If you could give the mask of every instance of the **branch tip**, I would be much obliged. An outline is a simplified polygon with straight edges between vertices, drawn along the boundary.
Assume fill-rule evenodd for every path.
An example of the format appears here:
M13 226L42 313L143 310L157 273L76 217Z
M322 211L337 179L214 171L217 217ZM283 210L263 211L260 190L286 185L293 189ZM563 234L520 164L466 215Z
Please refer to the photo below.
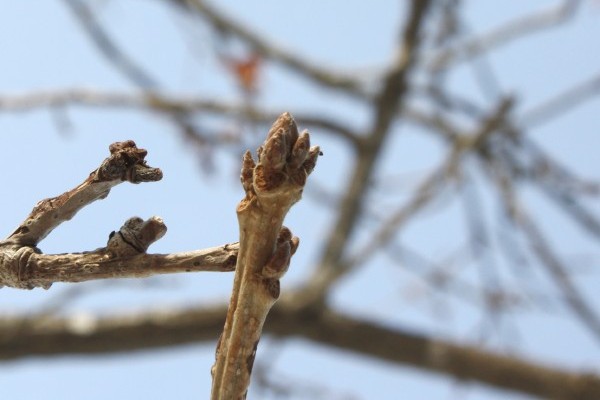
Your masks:
M157 181L162 179L162 171L158 168L149 167L146 163L145 158L147 154L147 150L138 148L133 140L128 140L121 142L116 142L110 145L109 148L111 155L105 159L97 171L93 180L99 182L116 180L127 181L132 183L136 183Z
M318 147L310 148L309 134L305 130L300 136L294 118L287 112L280 115L271 128L263 145L257 149L258 161L254 161L248 151L244 154L240 179L246 195L237 208L240 231L240 248L237 260L233 291L223 332L217 348L215 364L212 369L213 383L211 399L244 399L248 387L257 344L260 338L263 324L269 311L280 295L280 280L287 271L292 256L299 246L299 239L293 236L290 230L282 225L285 216L293 204L300 199L307 177L313 169L320 151Z

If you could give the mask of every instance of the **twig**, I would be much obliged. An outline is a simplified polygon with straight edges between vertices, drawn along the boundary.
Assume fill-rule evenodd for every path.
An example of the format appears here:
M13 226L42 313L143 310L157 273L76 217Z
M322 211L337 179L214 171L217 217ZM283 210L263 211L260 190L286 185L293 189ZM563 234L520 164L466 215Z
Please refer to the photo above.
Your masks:
M62 0L73 14L79 23L81 28L93 42L104 57L112 64L129 80L137 86L147 89L152 88L156 88L158 85L155 79L150 76L143 68L138 65L124 52L117 46L102 27L94 14L94 12L86 3L86 1L76 0Z
M548 99L540 104L524 112L518 123L524 127L529 128L546 123L570 111L592 97L600 95L600 74L597 74L585 80Z
M279 47L245 27L240 23L229 18L203 0L169 0L170 3L201 14L214 26L217 31L232 34L245 42L255 51L259 53L264 57L269 58L284 65L321 85L343 90L356 95L360 98L369 99L369 95L364 90L357 79L343 74L339 71L327 70L317 63L308 63L304 57L300 57L295 53L283 47Z
M445 186L443 178L448 175L449 163L445 161L440 167L423 180L408 202L398 209L391 213L384 223L381 224L377 231L373 232L370 239L343 262L344 269L352 269L364 263L368 258L373 256L377 249L385 248L396 232L405 224L434 199L436 194Z
M389 217L373 235L371 239L345 262L344 267L349 268L364 263L368 257L374 253L376 249L384 247L398 230L400 226L404 224L420 210L428 204L444 183L444 179L456 175L462 158L471 151L475 151L486 144L492 134L498 132L498 128L502 126L508 113L512 106L513 102L511 98L506 98L501 100L492 113L481 121L477 131L472 134L457 137L444 162L425 179L415 191L415 193L407 203L389 216Z
M350 173L344 197L339 206L339 212L330 232L319 264L309 281L306 288L313 294L305 298L315 305L323 300L326 290L331 281L330 277L340 274L336 270L341 268L340 262L348 242L356 227L361 215L363 204L363 200L367 192L367 188L374 169L375 162L380 154L383 144L389 133L393 121L402 107L408 86L408 75L416 59L424 18L430 2L426 0L413 0L407 14L407 20L399 40L398 51L398 57L392 67L385 76L382 89L375 100L374 121L369 133L362 141L354 170Z
M142 65L138 64L122 49L118 45L104 28L89 5L85 1L77 0L63 0L73 13L84 33L88 36L99 52L110 64L128 80L139 88L146 90L151 89L157 91L160 86L158 82ZM178 128L180 135L199 151L205 150L208 142L196 127L192 119L185 113L171 109L163 112L164 116ZM209 154L204 151L204 155Z
M300 199L307 178L314 168L320 152L318 146L310 147L309 135L306 131L299 135L291 114L283 113L274 124L263 146L258 149L258 164L254 162L249 151L244 155L241 178L246 195L237 208L240 236L240 246L233 289L225 324L216 352L216 361L211 371L213 378L211 400L236 400L244 398L249 385L251 372L258 343L266 316L280 294L280 278L286 273L291 257L299 243L298 238L292 236L290 230L282 226L283 220L292 205Z
M539 259L541 264L547 271L549 275L562 293L564 301L583 325L587 327L597 340L600 340L600 317L586 299L568 273L563 263L555 252L545 236L531 217L518 201L511 182L506 176L502 176L492 169L494 165L490 165L490 173L500 192L508 216L514 221L524 234L534 255Z
M311 282L311 291L319 290L321 294L325 293L330 286L355 268L361 265L379 249L387 245L401 226L417 215L418 212L429 204L444 185L444 179L456 175L463 157L473 151L485 146L491 135L497 132L499 128L503 126L506 117L512 106L513 102L511 98L504 98L499 102L492 114L483 118L477 130L471 135L456 136L448 155L441 165L432 172L422 181L409 201L397 210L390 214L384 223L372 234L370 239L356 251L338 260L336 268L320 269Z
M598 184L590 182L580 177L574 172L554 159L531 140L523 138L521 142L532 161L522 166L514 166L520 169L519 174L532 184L539 187L542 192L568 215L584 230L596 238L600 238L600 220L591 209L585 206L577 194L583 194Z
M89 177L81 184L75 188L56 197L43 200L37 204L24 222L3 242L25 246L35 246L55 228L62 223L70 219L80 210L94 201L105 198L113 187L125 181L135 183L159 181L162 177L162 171L157 168L152 168L147 165L144 159L147 154L146 150L137 148L134 142L130 141L112 143L109 148L111 155L103 161L99 168L90 173Z
M264 123L272 121L280 115L271 110L255 107L249 107L248 104L207 99L197 96L174 95L156 91L128 92L107 91L99 89L75 87L66 89L47 91L36 91L22 94L0 96L0 111L9 112L22 112L29 111L44 107L80 106L104 107L121 109L125 107L163 113L170 116L174 114L187 114L203 112L221 115L242 115L251 121ZM357 148L360 144L357 133L348 126L331 118L321 117L317 114L296 114L296 119L305 125L316 128L325 133L330 132L351 142Z
M237 244L190 252L165 255L158 254L152 255L146 254L149 245L163 236L167 229L160 217L153 217L146 221L136 217L129 219L118 232L111 232L107 246L91 252L49 255L43 254L36 248L37 244L61 223L71 219L82 208L95 201L106 197L112 187L124 181L135 183L161 180L162 176L160 169L147 166L144 159L146 151L136 147L133 141L113 143L110 147L111 155L79 186L56 197L40 201L24 222L5 240L0 242L0 286L30 289L36 287L49 288L53 282L78 282L95 279L135 277L144 277L156 274L196 271L230 271L234 269L238 248Z
M600 316L581 291L569 275L566 268L558 256L553 251L551 246L541 231L531 219L522 213L518 218L519 225L527 237L533 252L538 258L562 293L565 302L577 317L582 324L587 327L600 343Z
M525 35L538 32L544 29L550 28L566 21L573 16L581 1L579 0L564 0L563 2L545 9L536 11L499 27L483 35L469 39L456 45L438 52L432 56L427 63L430 69L437 70L447 68L458 62L470 59L482 53L508 43L513 40L523 38Z

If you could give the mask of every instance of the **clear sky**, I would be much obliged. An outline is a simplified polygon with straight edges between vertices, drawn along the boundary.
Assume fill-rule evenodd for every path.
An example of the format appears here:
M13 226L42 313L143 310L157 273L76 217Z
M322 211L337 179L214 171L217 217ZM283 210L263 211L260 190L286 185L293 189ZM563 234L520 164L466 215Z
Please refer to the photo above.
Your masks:
M237 178L240 148L214 151L214 172L203 171L197 156L167 121L143 112L73 106L60 110L41 109L23 113L0 112L0 175L3 187L0 199L0 235L9 235L39 200L62 193L80 183L107 156L109 143L130 138L148 151L148 164L162 168L165 178L159 183L117 186L107 198L84 209L71 221L62 225L39 245L44 252L55 253L90 250L104 245L109 234L131 216L162 216L170 231L149 250L164 253L208 247L238 240L235 205L243 194ZM187 399L208 397L215 343L116 356L25 359L0 365L1 397L13 400L46 399ZM364 71L365 77L380 70L390 59L402 14L401 2L319 1L290 2L226 0L218 4L241 21L314 61L349 71ZM119 91L136 90L100 56L61 1L0 1L0 96L84 86ZM221 68L212 55L214 36L161 1L110 1L92 2L100 20L130 55L148 68L168 92L240 101L235 83L214 69ZM390 399L390 388L402 387L406 399L505 399L507 394L473 385L463 387L450 379L341 352L300 340L291 340L284 346L272 346L258 363L274 360L275 375L308 384L324 384L331 393L366 399ZM514 93L525 110L599 72L600 6L589 0L569 24L527 38L493 52L488 59L498 79L500 93ZM476 340L482 310L449 304L451 317L435 320L426 305L409 302L404 291L412 282L410 275L373 265L343 284L333 302L344 311L383 320L390 324L461 340ZM64 313L135 311L146 306L163 307L223 301L230 293L232 274L189 274L134 281L80 284L83 294L63 307ZM527 313L514 316L508 334L511 343L496 343L500 347L509 347L529 357L569 367L599 368L600 346L563 311L557 314ZM320 89L277 66L267 66L263 72L258 102L272 110L298 112L313 110L339 118L356 127L367 127L371 116L362 105ZM589 178L598 178L598 115L600 100L594 100L530 132L536 141L571 168ZM306 199L295 206L285 223L303 241L284 282L284 290L307 275L332 215L311 198L309 187ZM391 140L379 167L381 171L414 173L439 162L440 147L408 128ZM466 2L466 20L473 33L484 32L511 19L548 5L546 1L508 2ZM311 138L325 150L314 175L314 184L332 191L344 185L350 152L338 140L315 130ZM72 286L57 284L48 291L0 289L0 313L33 312L56 300ZM570 257L598 254L598 247L580 238L556 213L548 210L543 224L553 228ZM418 225L407 232L408 240L433 254L442 254L450 248L446 238L459 228L452 215L436 236ZM474 82L471 66L464 65L453 76L457 90L488 105L494 102ZM588 295L600 305L597 274L581 282ZM244 125L232 118L231 129L244 129ZM598 270L597 257L585 268ZM540 211L549 207L531 197ZM257 143L260 138L249 134L248 143ZM249 398L261 398L251 392Z

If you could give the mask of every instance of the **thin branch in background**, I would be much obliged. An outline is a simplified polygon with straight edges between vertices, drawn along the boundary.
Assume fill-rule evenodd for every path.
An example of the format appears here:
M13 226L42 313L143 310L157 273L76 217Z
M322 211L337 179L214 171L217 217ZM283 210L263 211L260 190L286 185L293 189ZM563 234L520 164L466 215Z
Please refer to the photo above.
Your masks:
M531 280L531 265L528 259L526 250L515 236L512 223L507 214L502 212L498 214L499 223L498 221L498 232L496 236L500 251L500 255L505 257L508 265L513 266L513 271L516 276L518 281L523 282Z
M600 317L584 295L581 289L579 289L569 275L566 267L559 258L553 251L547 240L536 225L528 217L521 214L519 217L519 225L528 238L533 251L540 260L562 292L566 303L571 309L581 322L595 337L600 343Z
M542 185L543 189L550 199L556 202L560 206L562 210L569 214L574 221L587 232L598 239L600 238L600 219L590 210L582 204L580 200L572 196L572 194L564 191L557 190L547 185Z
M537 307L539 310L551 313L557 313L562 307L562 301L554 294L545 293L540 289L536 289L536 276L533 272L532 267L532 263L529 259L528 250L525 245L515 234L514 229L514 225L509 217L503 211L499 213L499 230L497 236L499 255L505 259L515 278L511 283L518 287L517 291L525 300L528 305Z
M486 251L491 245L486 222L485 213L481 199L473 180L465 170L461 176L462 178L460 182L458 194L460 195L461 203L463 207L463 213L465 224L468 229L469 241L471 251L475 260L480 259L486 255Z
M429 260L422 254L410 248L396 239L391 241L385 248L385 254L404 271L408 272L417 277L427 285L432 288L432 295L444 294L453 297L471 305L477 305L480 301L480 292L478 288L473 285L463 281L458 277L454 276L453 266L458 267L456 264L451 265L445 262L435 261Z
M143 110L155 113L162 113L168 116L179 114L183 115L204 113L225 116L243 115L249 120L259 123L270 123L279 115L276 111L255 107L247 107L244 103L230 102L196 96L173 95L155 91L132 92L110 91L81 87L48 91L37 91L16 95L8 95L0 96L0 111L7 112L25 112L47 107L86 106L91 107L120 109L127 108ZM348 142L354 147L358 147L361 143L355 130L343 123L329 117L325 117L310 113L298 113L295 118L304 125L318 129L322 133L329 133ZM213 144L219 143L213 137L204 136L199 140Z
M580 188L589 188L591 185L554 161L532 143L528 142L527 150L533 159L531 167L525 177L529 183L539 188L560 210L566 214L582 229L589 234L597 239L600 239L600 218L591 210L583 204L582 200L576 195L581 194Z
M494 180L502 197L506 213L522 231L528 241L532 253L537 257L561 292L564 301L578 319L599 342L600 340L600 317L586 299L569 275L566 267L555 252L545 236L518 200L511 181L507 176L503 176L498 169L491 169L490 175Z
M591 210L583 204L582 199L578 196L592 194L596 195L597 183L588 181L582 178L550 156L531 140L521 135L518 142L519 147L512 146L509 152L503 154L508 160L506 161L516 180L524 180L537 188L561 210L590 235L600 239L600 218ZM524 154L520 157L516 155Z
M462 61L470 59L484 52L488 52L493 49L507 44L518 39L522 39L528 35L536 33L556 26L571 19L581 4L581 0L565 0L560 3L513 20L478 37L470 38L462 42L443 50L433 53L427 63L430 69L441 69L448 68L453 64Z
M284 48L275 45L238 22L231 19L204 0L167 0L172 4L197 13L205 17L208 22L213 25L217 32L235 35L235 36L248 44L251 49L259 54L264 58L273 60L284 65L292 70L322 86L329 87L350 93L362 98L368 98L358 80L353 77L345 76L340 70L327 70L317 63L309 63L305 57L300 57Z
M519 125L525 128L536 127L548 123L554 119L563 115L569 112L591 98L600 95L600 74L597 74L570 87L564 91L524 112L519 120Z
M487 221L480 196L468 175L462 183L460 192L462 196L463 212L469 232L469 241L479 277L481 282L482 302L482 321L479 340L483 341L489 335L493 333L501 334L501 329L504 325L506 312L506 296L504 292L498 263L492 250L493 246L489 233Z
M124 77L137 87L147 91L151 90L156 91L160 88L160 84L147 70L137 63L122 50L104 29L92 10L84 0L63 0L73 13L79 23L81 28L91 40L105 60L115 67ZM198 154L202 157L202 165L205 170L210 170L212 152L206 150L209 142L189 116L182 112L173 112L164 114L178 127L180 133L184 140L197 150Z
M95 12L89 7L86 1L78 0L63 0L64 3L74 15L81 28L100 51L107 61L117 68L128 80L137 86L144 89L156 89L159 85L156 79L152 77L141 67L116 45L114 41L107 33L96 18Z
M369 258L373 256L378 249L384 248L400 229L404 225L411 219L416 216L418 212L430 203L444 186L444 178L447 172L447 164L443 163L441 167L436 169L425 179L420 184L414 191L413 196L401 207L397 210L391 213L381 225L378 230L371 235L371 239L343 261L344 268L339 268L339 273L331 277L331 283L340 278L342 273L346 273L365 262Z
M433 116L429 116L424 112L414 106L404 111L404 116L416 122L420 122L431 127L434 133L450 136L448 132L452 131L449 127L442 123L438 122L440 118L439 114L450 116L453 112L462 117L466 117L470 119L479 119L483 117L486 112L482 107L478 106L471 101L458 94L450 92L446 89L438 82L432 82L434 83L423 87L416 87L413 91L413 95L432 103L434 110ZM436 116L438 121L434 120Z
M435 47L440 47L452 42L460 34L459 14L459 10L461 10L461 0L445 0L435 3L438 21L433 28L437 31L431 36Z
M452 148L446 158L437 169L426 178L415 191L415 195L410 201L387 219L378 232L373 235L371 240L351 257L351 261L347 261L348 265L358 265L365 261L365 257L386 244L398 230L400 225L410 218L432 198L439 186L443 186L448 177L457 177L462 157L483 145L502 123L512 104L511 99L505 99L498 104L496 110L489 116L482 120L478 129L473 135L464 136L454 142Z
M58 133L64 137L69 137L73 130L73 124L68 115L66 108L61 106L49 107L50 114L55 126Z
M326 289L340 272L343 266L339 265L349 239L354 232L361 215L365 196L374 168L375 162L380 153L384 142L390 132L390 128L397 114L398 108L402 107L408 90L408 76L414 65L420 45L425 16L431 2L413 0L406 16L406 20L397 44L398 58L385 76L382 88L374 103L373 117L374 121L367 135L363 139L357 155L358 158L353 170L348 174L349 178L344 196L339 206L339 211L326 240L319 264L306 286L312 295L315 304L322 300Z
M503 94L498 78L489 59L488 52L481 52L478 57L469 60L468 65L470 68L475 82L483 96L485 98L490 101L494 101Z
M532 160L529 170L522 168L521 173L526 177L532 179L538 179L549 185L554 185L565 191L568 191L586 196L598 196L600 193L600 182L592 180L588 178L583 178L560 162L552 157L538 145L530 139L523 137L521 143L527 152L528 157Z

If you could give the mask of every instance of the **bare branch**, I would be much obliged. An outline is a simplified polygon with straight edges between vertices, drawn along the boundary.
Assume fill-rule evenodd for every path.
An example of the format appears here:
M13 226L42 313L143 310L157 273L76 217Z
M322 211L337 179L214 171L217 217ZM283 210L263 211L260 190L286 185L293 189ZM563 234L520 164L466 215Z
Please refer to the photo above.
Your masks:
M157 80L152 77L150 73L132 59L126 52L121 49L105 30L92 9L85 1L75 0L63 0L73 13L85 34L89 37L101 55L123 75L128 80L138 87L146 90L150 89L157 90L160 86ZM164 113L168 120L177 126L181 136L187 140L199 150L204 150L208 142L197 130L191 118L180 111L171 110Z
M407 19L400 41L397 60L386 75L382 91L378 95L375 103L374 122L369 134L362 140L354 170L349 175L348 185L343 199L339 207L338 215L327 240L320 264L311 277L307 287L313 294L312 302L317 302L323 299L325 289L330 283L329 275L338 275L335 269L340 268L339 263L349 239L355 228L360 216L362 205L369 179L373 172L375 161L378 156L399 108L403 107L403 100L408 87L407 78L416 58L424 17L430 1L422 1L414 0L407 15Z
M38 91L17 95L10 95L0 96L0 111L11 112L22 112L29 111L44 107L57 107L71 105L114 108L118 109L127 108L146 110L165 114L169 116L176 114L189 114L203 112L221 115L234 116L242 115L249 120L256 122L269 123L278 117L278 112L250 106L248 104L206 99L198 96L171 95L155 91L133 92L114 92L88 88L78 88L74 88L51 91ZM349 141L356 147L360 145L358 136L354 130L340 122L314 114L297 114L296 119L305 125L315 128L319 128L321 132L330 132Z
M542 366L514 357L499 355L473 347L460 345L412 333L398 331L372 323L355 319L330 310L326 310L311 319L302 319L293 314L287 318L283 316L285 322L270 329L271 319L266 329L274 334L299 335L317 342L375 357L379 359L410 365L414 367L455 377L460 380L476 381L506 390L513 390L548 398L567 399L595 399L600 392L600 377L590 374L575 374Z
M496 171L490 171L490 175L494 178L502 197L507 214L517 225L525 235L534 254L545 268L556 285L562 293L565 302L581 322L600 341L600 317L586 299L568 274L567 269L553 250L548 241L532 218L518 201L511 182L507 177L503 176Z
M519 122L523 126L528 128L546 123L564 114L592 97L600 94L600 73L579 83L558 94L524 113Z
M391 213L378 230L374 232L370 239L344 262L344 268L349 269L361 265L370 257L374 254L377 249L385 248L396 232L412 218L416 216L420 210L427 206L444 185L443 178L448 175L449 163L444 162L441 167L437 169L425 179L421 183L409 201L397 210Z
M598 183L587 181L576 175L573 171L561 164L550 156L530 140L521 140L531 159L531 165L515 166L512 168L518 168L521 175L532 184L537 186L564 212L585 231L596 238L600 238L600 221L593 211L584 205L579 195L583 194L598 193Z
M113 143L110 147L111 156L104 160L98 169L94 170L84 182L75 188L56 197L43 200L37 204L27 218L2 244L15 244L23 246L35 246L55 228L62 223L71 219L80 209L97 200L105 198L109 193L111 188L125 181L133 183L159 181L162 177L162 171L157 168L148 167L144 159L147 153L145 149L138 149L133 141L129 141Z
M234 271L239 245L235 243L211 248L186 252L166 254L147 254L143 252L136 253L134 248L125 247L127 254L116 254L110 250L113 243L109 242L109 246L91 252L60 254L40 254L33 252L27 260L25 266L19 269L19 276L20 284L29 287L42 287L47 288L55 282L80 282L92 280L118 278L140 278L163 274L206 271L227 272ZM129 246L128 242L123 244Z
M481 36L472 38L436 53L427 63L430 69L437 70L450 67L454 63L470 59L480 54L506 44L514 40L523 38L525 35L539 32L539 31L557 26L558 24L563 23L573 16L578 7L581 2L580 0L564 0L563 2L545 9L541 10L511 21Z
M327 310L317 313L308 313L293 306L295 295L281 300L271 311L269 321L264 325L265 332L278 336L299 336L315 342L351 351L355 353L454 377L463 381L478 382L505 390L511 390L545 398L594 400L600 397L600 377L596 374L552 368L512 356L503 355L398 329L394 329ZM66 317L42 316L0 317L0 360L14 360L27 356L41 356L48 357L67 354L104 354L166 347L202 341L212 341L222 325L222 319L226 312L225 304L211 307L148 311L141 313L105 317L83 314Z
M532 220L521 212L521 214L518 218L518 223L525 234L528 238L531 247L534 253L546 268L552 278L563 294L564 300L578 318L583 325L585 325L598 341L600 341L600 317L594 308L585 297L580 289L571 278L566 267L554 252L544 236Z
M82 29L93 42L104 57L120 71L123 75L137 86L148 89L157 87L156 81L142 68L138 65L126 54L117 47L98 21L95 16L94 11L90 9L86 1L76 0L62 0L72 12Z
M255 51L259 53L264 57L274 60L286 66L321 85L343 90L358 95L362 98L368 98L357 79L347 76L339 71L330 71L317 64L307 62L305 57L299 57L294 53L272 43L220 12L203 0L169 0L174 4L199 13L205 17L214 26L217 31L232 34L244 41Z
M49 255L41 253L35 246L55 228L60 224L72 218L79 210L96 200L106 198L112 187L124 181L135 183L160 180L162 176L160 169L148 167L145 162L146 150L136 148L134 141L113 143L110 147L111 155L79 186L57 197L44 200L38 203L25 221L5 240L0 243L0 286L31 289L35 287L49 288L54 282L78 282L96 279L138 277L177 272L206 271L230 271L234 269L238 248L236 244L184 253L164 255L146 255L147 248L166 233L166 228L161 218L153 217L146 221L136 217L128 219L118 232L111 232L107 246L91 252Z
M298 247L299 241L288 229L282 226L284 218L292 205L300 199L307 178L315 166L320 151L317 146L311 147L308 131L299 135L295 122L289 113L284 113L274 123L263 146L258 149L258 164L254 162L249 151L245 154L240 178L246 195L237 207L240 235L240 246L233 289L224 329L218 344L215 363L212 369L213 383L211 399L218 400L243 399L250 383L250 376L263 325L269 311L280 295L280 279L286 272L292 255Z

